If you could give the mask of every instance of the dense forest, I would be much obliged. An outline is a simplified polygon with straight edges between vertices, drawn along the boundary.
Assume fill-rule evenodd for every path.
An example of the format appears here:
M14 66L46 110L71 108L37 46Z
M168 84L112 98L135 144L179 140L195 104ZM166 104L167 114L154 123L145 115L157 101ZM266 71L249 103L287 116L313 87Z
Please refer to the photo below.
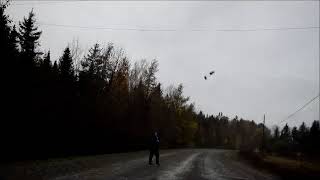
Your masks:
M270 151L278 153L282 155L294 156L298 155L302 156L306 155L310 157L318 157L319 159L320 146L319 142L320 138L320 126L319 121L314 121L310 128L306 126L304 122L298 127L294 126L295 127L291 128L286 124L280 131L279 127L275 127L272 137L268 138L267 149Z
M77 56L75 47L67 46L58 60L51 60L50 51L40 52L40 39L42 32L36 25L36 17L33 10L20 22L18 28L14 25L5 11L9 3L2 3L0 9L1 53L2 71L4 79L3 90L3 114L1 120L1 149L6 152L1 154L1 159L25 159L101 153L119 152L143 149L148 148L148 143L151 133L155 131L160 133L162 148L191 147L216 147L249 150L259 149L266 144L266 150L281 152L294 150L298 151L311 152L304 143L319 140L319 122L314 122L310 130L304 125L298 129L293 127L292 132L287 125L280 133L279 129L272 134L270 130L262 124L236 117L232 119L220 113L216 115L206 115L195 110L195 106L183 93L183 85L163 87L156 77L159 63L155 60L142 60L134 63L125 55L125 51L111 43L103 44L94 44L84 57Z

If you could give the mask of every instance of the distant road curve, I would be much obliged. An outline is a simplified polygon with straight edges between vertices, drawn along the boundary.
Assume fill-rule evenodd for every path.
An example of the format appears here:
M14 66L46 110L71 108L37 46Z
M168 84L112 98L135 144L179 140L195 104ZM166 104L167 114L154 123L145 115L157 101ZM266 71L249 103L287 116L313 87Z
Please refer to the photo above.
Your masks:
M148 152L144 151L129 153L125 153L102 155L86 157L79 157L68 159L58 159L46 161L41 161L29 163L17 163L4 167L0 167L0 177L4 179L40 179L63 180L84 180L88 179L93 180L140 180L144 179L155 180L176 180L174 179L192 180L271 180L280 178L265 172L262 172L238 159L237 151L212 149L180 149L178 150L164 150L160 151L160 167L153 165L148 165Z

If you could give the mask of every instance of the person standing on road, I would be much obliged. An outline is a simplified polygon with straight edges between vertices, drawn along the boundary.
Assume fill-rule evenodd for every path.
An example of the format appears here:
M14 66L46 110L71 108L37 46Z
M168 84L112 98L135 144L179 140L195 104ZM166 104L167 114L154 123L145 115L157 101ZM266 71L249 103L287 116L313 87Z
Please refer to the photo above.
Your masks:
M153 154L154 155L156 156L156 163L159 167L160 163L159 165L159 148L160 140L158 136L158 134L159 133L155 132L152 137L151 139L150 148L149 163L149 165L152 165Z

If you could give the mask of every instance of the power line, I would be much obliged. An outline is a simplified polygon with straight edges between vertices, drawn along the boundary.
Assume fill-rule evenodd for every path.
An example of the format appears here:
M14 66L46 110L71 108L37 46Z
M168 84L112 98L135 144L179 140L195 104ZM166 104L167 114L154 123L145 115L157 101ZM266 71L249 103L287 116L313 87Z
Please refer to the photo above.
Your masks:
M107 27L102 27L86 26L68 25L57 24L47 23L43 23L39 22L38 24L40 25L49 26L61 27L70 28L87 29L104 30L128 31L177 31L177 29L158 29L136 28L125 28ZM193 30L191 31L196 31L194 30Z
M72 2L76 2L74 1L55 1L43 2L39 2L37 1L33 2L33 1L29 3L14 3L18 1L14 1L13 3L10 3L10 7L11 5L14 6L22 6L27 5L28 7L28 5L32 6L37 5L41 5L45 4L43 5L50 4L58 4Z
M219 29L215 31L269 31L285 30L292 30L307 29L319 29L320 27L287 27L283 28L264 28L248 29L221 29L219 30Z
M320 94L319 94L313 98L305 104L300 108L293 113L291 114L286 118L278 123L278 124L282 123L287 120L293 116L298 112L303 109L312 102L318 98Z
M265 28L245 29L198 29L194 28L188 29L172 29L166 28L162 29L158 28L124 28L110 27L106 27L86 26L69 25L63 24L57 24L40 22L38 23L39 25L50 26L60 27L67 28L71 28L86 29L103 30L122 31L148 31L167 32L187 31L195 32L208 31L223 31L228 32L237 31L241 32L242 31L274 31L293 30L298 30L315 29L319 29L320 27L315 26L305 27L294 27L274 28Z

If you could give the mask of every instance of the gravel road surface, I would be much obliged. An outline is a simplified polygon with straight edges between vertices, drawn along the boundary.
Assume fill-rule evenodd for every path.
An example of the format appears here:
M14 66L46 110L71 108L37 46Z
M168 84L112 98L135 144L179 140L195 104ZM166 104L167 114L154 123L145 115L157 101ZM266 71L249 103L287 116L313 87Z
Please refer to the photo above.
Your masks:
M275 176L257 169L242 161L238 156L237 151L212 149L181 149L177 150L164 150L160 151L160 166L154 165L148 165L148 151L135 152L82 157L75 157L67 159L55 159L44 161L26 162L0 166L0 179L40 179L63 180L84 180L88 179L97 180L138 180L142 179L157 180L173 180L177 179L186 180L266 180L280 179Z

